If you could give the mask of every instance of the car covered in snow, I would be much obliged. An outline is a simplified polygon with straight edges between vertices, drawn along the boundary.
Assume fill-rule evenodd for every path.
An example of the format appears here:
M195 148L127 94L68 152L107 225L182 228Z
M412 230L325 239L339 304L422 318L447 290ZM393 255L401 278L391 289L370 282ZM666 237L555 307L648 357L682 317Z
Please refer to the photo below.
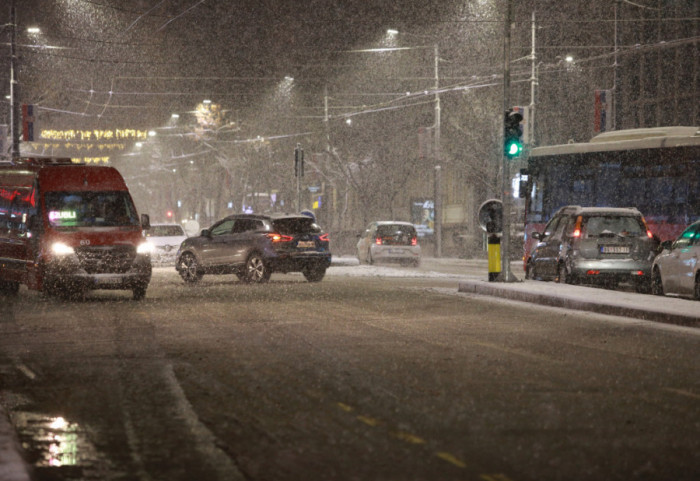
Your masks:
M666 241L661 244L663 251L655 258L652 269L652 292L657 295L668 294L693 298L700 301L700 221L696 221L685 229L675 241Z
M359 239L356 246L358 260L362 263L373 264L377 262L394 262L416 266L420 265L421 253L421 248L418 242L418 236L415 226L409 222L399 221L376 221L369 224L363 233L359 235Z
M532 237L538 241L526 262L526 274L529 279L555 280L562 283L577 283L600 284L615 288L619 282L631 282L639 292L650 291L651 268L659 243L648 228L642 215L637 208L623 208L564 206L556 213L545 227L544 232L533 232Z
M158 223L152 224L149 230L144 231L144 235L152 246L152 250L151 259L153 264L168 265L174 265L176 259L176 255L181 243L188 237L181 225L174 223Z

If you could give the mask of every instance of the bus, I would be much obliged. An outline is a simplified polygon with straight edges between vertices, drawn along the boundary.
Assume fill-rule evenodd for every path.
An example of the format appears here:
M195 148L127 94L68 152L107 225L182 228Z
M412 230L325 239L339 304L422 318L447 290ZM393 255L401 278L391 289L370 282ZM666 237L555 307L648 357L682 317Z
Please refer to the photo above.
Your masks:
M615 131L599 134L587 143L574 143L533 148L527 161L527 168L521 170L520 197L524 198L525 219L524 264L525 269L535 242L531 234L535 231L542 232L546 224L558 209L567 205L578 205L584 207L636 207L644 216L652 233L661 241L675 239L687 225L700 218L700 127L660 127Z

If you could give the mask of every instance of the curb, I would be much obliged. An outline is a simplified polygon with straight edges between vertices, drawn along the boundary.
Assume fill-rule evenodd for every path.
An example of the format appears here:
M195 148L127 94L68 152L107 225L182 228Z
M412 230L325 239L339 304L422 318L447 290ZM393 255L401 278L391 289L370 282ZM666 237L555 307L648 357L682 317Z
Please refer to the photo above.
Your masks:
M483 281L460 281L458 291L509 299L542 305L592 312L609 315L626 317L690 327L700 327L700 317L671 312L667 310L652 310L604 302L582 300L578 298L570 297L564 294L558 295L545 294L538 292L528 291L526 286L508 284L490 283Z
M0 404L0 481L31 481L29 466L21 456L22 450L13 428L3 407Z

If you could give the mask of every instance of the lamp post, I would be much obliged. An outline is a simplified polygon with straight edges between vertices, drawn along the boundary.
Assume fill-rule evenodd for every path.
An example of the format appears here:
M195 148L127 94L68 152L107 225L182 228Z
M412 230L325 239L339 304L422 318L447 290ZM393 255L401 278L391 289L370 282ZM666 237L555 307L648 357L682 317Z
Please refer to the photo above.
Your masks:
M502 157L501 197L503 213L502 220L501 261L501 274L503 282L509 282L513 280L510 268L510 234L511 198L510 173L510 159L503 152ZM507 0L504 27L504 56L503 109L506 113L510 108L510 77L511 23L512 11L511 0Z

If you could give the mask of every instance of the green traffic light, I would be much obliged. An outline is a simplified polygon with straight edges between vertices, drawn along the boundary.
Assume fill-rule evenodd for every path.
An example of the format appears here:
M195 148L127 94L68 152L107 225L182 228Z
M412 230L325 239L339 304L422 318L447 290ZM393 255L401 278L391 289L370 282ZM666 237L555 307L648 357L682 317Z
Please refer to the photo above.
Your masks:
M518 156L521 153L522 149L522 145L517 142L510 142L506 147L506 152L507 156L512 157Z

